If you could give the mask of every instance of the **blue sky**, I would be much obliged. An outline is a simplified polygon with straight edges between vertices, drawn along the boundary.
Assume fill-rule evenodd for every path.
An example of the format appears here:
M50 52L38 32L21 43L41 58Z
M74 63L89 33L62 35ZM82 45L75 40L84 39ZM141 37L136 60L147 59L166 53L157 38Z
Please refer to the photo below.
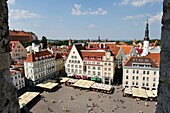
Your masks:
M46 36L49 39L97 39L98 35L100 35L102 40L107 38L111 40L133 40L134 38L139 39L143 39L144 35L145 26L146 18L149 17L150 29L150 39L160 39L161 29L162 4L162 0L8 0L9 8L9 21L10 29L15 29L19 30L32 31L41 39L42 36Z

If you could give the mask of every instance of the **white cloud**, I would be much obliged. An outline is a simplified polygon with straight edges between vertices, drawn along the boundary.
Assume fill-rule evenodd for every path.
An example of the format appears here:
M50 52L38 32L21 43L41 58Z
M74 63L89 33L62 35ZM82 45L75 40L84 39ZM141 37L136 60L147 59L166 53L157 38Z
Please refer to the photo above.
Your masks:
M9 15L11 19L25 19L30 18L28 19L33 18L40 18L40 15L35 13L32 13L27 10L11 9Z
M146 5L148 3L153 3L162 2L162 0L122 0L121 5L128 5L129 4L133 6L138 7Z
M123 20L137 19L149 17L149 23L153 24L151 23L161 22L161 17L162 19L163 12L158 12L160 13L155 14L157 15L145 14L133 15L124 17Z
M90 28L94 28L97 27L93 24L90 24L89 27Z
M80 4L74 4L74 8L72 10L72 15L80 16L81 15L106 15L108 12L107 11L102 9L103 8L99 8L95 11L91 11L91 9L87 11L82 11L80 10L81 6Z
M8 0L7 3L10 4L15 5L15 2L17 1L13 0Z
M133 19L137 19L141 18L146 17L147 14L138 14L140 15L127 16L122 19L126 20Z
M155 15L150 16L149 19L149 23L152 23L161 22L161 17L162 19L163 12L160 12Z

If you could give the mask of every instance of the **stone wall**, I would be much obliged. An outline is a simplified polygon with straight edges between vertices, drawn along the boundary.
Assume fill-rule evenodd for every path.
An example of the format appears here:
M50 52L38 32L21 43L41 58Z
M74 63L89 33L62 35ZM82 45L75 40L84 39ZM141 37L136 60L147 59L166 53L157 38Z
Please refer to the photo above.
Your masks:
M10 77L9 67L10 65L10 60L8 40L6 38L8 34L9 30L8 23L8 13L7 0L0 0L0 113L19 113L19 106L18 102L16 89L12 82L12 81Z
M156 113L170 113L170 0L164 0L163 5L163 10L162 25L163 23L161 38L161 60L160 73L160 77L158 93L158 102L157 106Z

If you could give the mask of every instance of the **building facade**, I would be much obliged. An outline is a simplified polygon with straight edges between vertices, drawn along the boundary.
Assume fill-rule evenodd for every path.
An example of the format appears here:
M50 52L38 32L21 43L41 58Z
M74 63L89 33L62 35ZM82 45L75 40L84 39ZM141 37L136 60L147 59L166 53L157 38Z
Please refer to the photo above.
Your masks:
M27 51L22 44L18 41L10 41L10 49L11 53L10 51L11 56L14 61L16 60L25 59L27 56Z
M159 78L159 72L160 58L160 54L158 53L156 54L150 54L149 56L139 57L132 57L128 58L128 59L124 65L123 70L123 88L133 88L131 87L143 88L147 90L158 90Z
M93 80L99 82L105 83L112 84L113 79L115 70L114 61L114 56L113 56L111 51L108 50L108 51L100 49L94 50L79 50L76 45L73 45L73 46L67 59L65 65L65 69L68 76L75 76L76 78L80 78L84 79Z
M24 76L22 76L21 72L14 70L10 70L11 78L13 82L13 83L16 87L18 90L19 90L25 87L25 80Z
M44 81L48 79L50 79L54 77L56 77L56 63L55 56L53 56L50 52L46 51L40 51L42 52L37 52L33 53L33 51L27 58L24 62L25 77L28 79L29 83L29 85L33 85L33 86Z

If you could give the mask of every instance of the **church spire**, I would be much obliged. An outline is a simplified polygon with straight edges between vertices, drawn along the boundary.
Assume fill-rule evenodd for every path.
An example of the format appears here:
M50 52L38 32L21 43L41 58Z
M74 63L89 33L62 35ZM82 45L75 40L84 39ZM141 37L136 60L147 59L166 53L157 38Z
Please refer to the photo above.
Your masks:
M98 42L102 41L100 39L100 34L98 37Z
M145 32L145 35L144 40L148 40L149 42L149 28L148 17L147 20Z

